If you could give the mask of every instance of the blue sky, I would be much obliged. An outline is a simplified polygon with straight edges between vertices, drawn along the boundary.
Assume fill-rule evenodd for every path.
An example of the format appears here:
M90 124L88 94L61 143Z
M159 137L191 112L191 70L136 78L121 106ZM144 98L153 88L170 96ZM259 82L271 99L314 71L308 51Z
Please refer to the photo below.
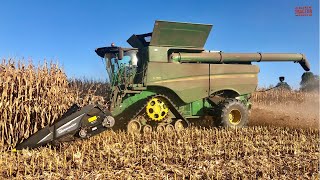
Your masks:
M205 1L196 0L173 1L165 0L143 1L70 0L66 1L60 0L26 0L22 1L12 0L10 1L2 1L0 5L0 58L32 59L35 63L42 62L44 59L58 61L64 68L69 77L84 77L96 79L107 79L107 74L100 58L95 54L94 49L103 46L108 46L113 42L119 46L130 46L125 42L133 33L138 34L152 31L155 20L164 20L213 24L213 28L205 47L209 50L221 50L225 52L282 52L305 53L312 66L312 72L319 74L319 0L251 0L233 1L227 0L215 1L211 0ZM288 83L296 88L298 87L303 70L300 65L289 62L287 63L259 63L261 70L259 77L259 86L265 86L277 84L278 76L285 76ZM296 16L294 11L296 6L312 6L313 16Z

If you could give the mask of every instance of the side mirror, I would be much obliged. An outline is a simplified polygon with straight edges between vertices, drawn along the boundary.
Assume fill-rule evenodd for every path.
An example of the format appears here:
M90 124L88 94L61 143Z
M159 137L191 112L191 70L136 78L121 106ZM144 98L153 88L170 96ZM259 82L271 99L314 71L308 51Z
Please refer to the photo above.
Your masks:
M120 47L117 49L119 50L118 55L118 60L122 60L124 55L124 52L122 48Z

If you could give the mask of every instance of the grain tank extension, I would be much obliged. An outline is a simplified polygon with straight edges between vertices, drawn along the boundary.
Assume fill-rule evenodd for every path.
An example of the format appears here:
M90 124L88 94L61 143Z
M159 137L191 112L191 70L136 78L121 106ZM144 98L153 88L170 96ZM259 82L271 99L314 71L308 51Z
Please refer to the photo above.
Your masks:
M220 51L209 52L203 48L213 25L160 21L156 21L152 33L133 35L126 41L132 46L128 48L118 47L113 44L109 47L102 47L95 50L98 55L105 60L111 87L108 96L107 112L102 106L88 106L84 108L75 108L54 125L41 130L23 143L18 148L34 147L52 141L58 141L67 135L78 138L86 138L110 128L117 129L125 129L130 133L148 133L152 131L166 131L166 133L174 133L182 130L193 123L205 126L244 127L248 122L248 111L251 107L250 98L258 84L258 77L259 67L251 62L277 62L288 61L299 63L305 71L310 71L310 66L304 54L294 53L227 53Z

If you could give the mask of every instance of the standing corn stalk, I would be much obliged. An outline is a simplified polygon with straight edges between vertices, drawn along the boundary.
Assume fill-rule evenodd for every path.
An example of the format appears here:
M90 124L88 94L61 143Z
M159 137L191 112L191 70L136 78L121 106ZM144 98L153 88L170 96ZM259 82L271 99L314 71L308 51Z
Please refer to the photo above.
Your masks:
M70 90L66 75L62 71L56 64L50 63L45 63L36 67L30 62L26 65L20 61L14 62L12 58L8 60L2 60L0 67L0 139L0 145L7 145L14 146L21 141L45 126L51 124L71 105L77 101L74 91Z

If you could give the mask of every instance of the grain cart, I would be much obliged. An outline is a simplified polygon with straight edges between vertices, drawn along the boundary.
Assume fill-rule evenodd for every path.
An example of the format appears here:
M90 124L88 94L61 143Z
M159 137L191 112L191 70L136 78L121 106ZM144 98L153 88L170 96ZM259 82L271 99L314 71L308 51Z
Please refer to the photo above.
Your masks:
M89 105L81 109L76 106L72 108L58 121L50 127L44 128L16 147L19 149L27 147L32 148L53 141L62 141L65 137L78 138L86 138L110 128L117 129L125 129L131 133L147 133L153 131L165 131L169 133L179 131L190 125L190 120L201 121L208 121L210 126L239 127L247 126L248 120L248 110L251 106L249 100L251 95L257 87L259 67L251 63L258 62L291 61L300 64L305 71L310 71L310 66L304 54L292 53L225 53L221 51L210 51L204 50L204 46L213 25L160 21L156 21L152 33L133 35L126 41L133 47L129 48L118 47L113 44L109 47L102 47L95 50L98 55L105 60L111 87L110 89L107 107L109 111L104 111L102 106Z

